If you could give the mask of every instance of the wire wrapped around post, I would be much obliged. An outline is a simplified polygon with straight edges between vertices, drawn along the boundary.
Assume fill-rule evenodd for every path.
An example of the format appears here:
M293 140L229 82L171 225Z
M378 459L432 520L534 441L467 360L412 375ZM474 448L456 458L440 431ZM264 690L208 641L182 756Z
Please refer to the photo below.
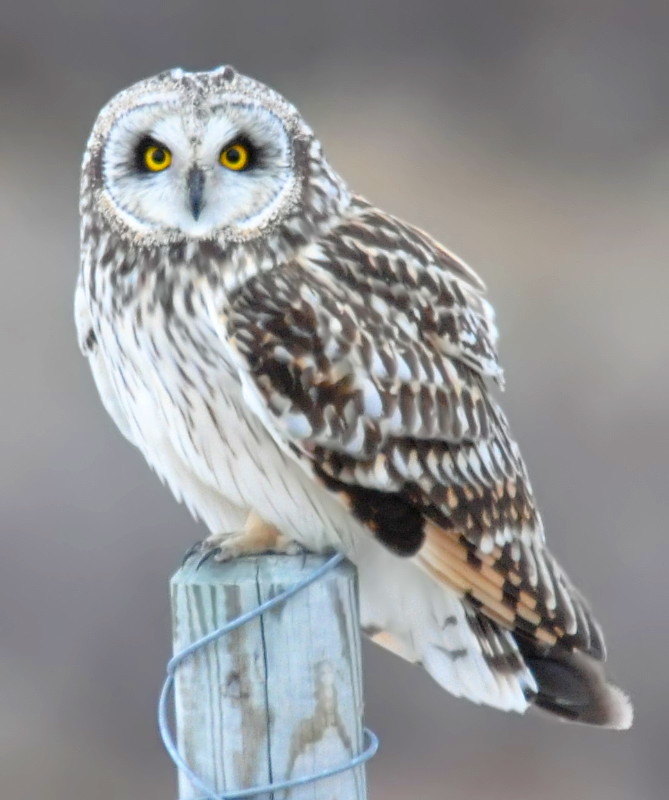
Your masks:
M216 570L203 581L208 594L202 594L203 585L197 587L200 592L195 603L184 599L184 584L190 592L194 581L202 581L195 567L185 567L176 574L172 582L175 625L175 645L183 634L177 633L177 627L187 628L187 638L193 638L195 634L192 612L196 605L195 613L201 615L202 597L209 597L211 591L221 587L224 579L221 571L226 569L234 571L234 583L232 573L226 574L223 597L226 608L219 612L229 621L209 632L197 631L199 635L187 646L180 649L168 663L167 674L160 696L158 712L158 722L161 737L168 752L178 769L190 784L189 792L193 786L201 795L201 800L230 800L261 795L269 796L273 792L306 786L358 768L372 758L378 748L378 739L372 731L360 727L360 716L362 709L362 693L359 676L359 646L355 646L356 654L346 653L346 665L352 674L343 676L345 681L357 683L351 690L355 696L355 701L349 697L348 719L338 718L339 694L347 694L342 689L342 671L340 660L343 653L352 649L350 645L352 636L354 642L358 641L358 632L356 583L353 567L346 562L343 555L337 554L325 560L317 556L305 556L307 560L320 565L304 574L303 564L305 560L301 557L267 556L239 560L232 565L214 565L206 568ZM326 592L318 596L325 599L311 598L311 605L317 604L319 608L292 609L308 615L300 618L299 624L308 626L310 619L312 633L306 631L307 638L315 631L320 643L319 656L312 666L325 674L333 661L339 664L337 676L316 680L322 684L312 696L311 688L303 693L315 704L315 712L308 721L298 720L290 742L282 743L278 750L286 753L290 750L289 756L276 759L287 763L291 769L290 777L274 778L271 757L263 751L259 760L269 758L270 762L266 774L270 779L264 785L246 786L230 789L230 775L226 774L226 767L219 764L211 764L211 772L216 775L216 780L206 779L199 775L178 747L169 722L169 705L180 671L188 662L201 656L206 649L212 647L224 637L259 620L261 637L254 640L259 643L257 649L262 651L260 658L257 651L252 660L253 665L264 660L259 676L265 681L264 691L267 692L267 683L270 678L275 682L289 679L282 675L284 660L288 670L296 658L309 659L312 654L299 651L302 644L308 648L310 641L300 642L300 634L292 636L292 641L283 643L285 657L274 658L274 664L268 664L267 652L271 649L271 642L266 642L266 636L280 637L276 631L281 630L280 638L286 638L286 631L279 628L262 628L262 621L269 612L285 614L279 609L293 596L308 589L330 573L330 578ZM312 750L318 740L313 733L314 719L319 723L319 735L324 736L324 730L329 725L335 732L349 757L308 774L294 776L292 772L297 763L295 740L304 739ZM197 680L209 680L214 690L207 689L207 699L216 702L215 691L226 691L219 688L237 681L237 694L246 696L255 691L260 691L259 687L245 683L242 691L238 683L250 680L237 674L223 674L219 671L229 668L220 666L220 654L218 654L213 668L217 671L215 676L206 678L197 673ZM272 736L269 732L277 712L267 706L266 719L261 720L261 724L267 728L261 734L267 737L267 748L269 752L277 737L289 734L288 725L274 726ZM217 740L212 752L220 755L219 761L223 760L224 753L239 747L240 742L230 741L225 720L216 718L216 725L210 724L208 717L208 724L202 727L226 729L221 741ZM236 615L230 614L232 610L240 611L235 592L240 584L247 587L246 591L257 591L258 605ZM347 603L355 612L349 614L353 619L339 620L335 623L331 618L336 614L327 614L327 618L311 619L311 615L336 608L338 614ZM337 652L333 652L333 645L329 642L324 646L321 639L328 636L328 626L338 626L340 638L331 639ZM352 596L343 602L341 596L335 596L339 585L352 586ZM356 784L355 800L365 796L364 771ZM233 764L227 771L239 773L240 758L232 761L228 757L227 764ZM348 633L340 631L345 624L355 626L355 631L351 628ZM362 732L362 736L351 735L351 729L357 727ZM316 764L314 754L310 749L307 760ZM284 585L295 575L300 576L292 585ZM262 598L263 587L269 595L266 599ZM258 715L252 715L252 721L258 724ZM298 713L300 701L296 701L295 712ZM195 699L188 696L189 708ZM243 724L248 728L252 727L247 719ZM338 574L343 570L349 569L350 573ZM225 787L222 792L214 783ZM359 752L354 750L357 738ZM191 742L189 753L195 751ZM357 676L355 665L356 659L358 663ZM255 577L255 587L250 586ZM323 628L323 638L318 634ZM179 724L179 713L177 713L177 724ZM181 618L187 617L187 624ZM208 622L200 625L206 628ZM275 675L268 675L272 669ZM287 708L285 713L290 713L291 709ZM177 607L181 602L181 612ZM250 773L256 768L253 764ZM339 573L333 575L335 568ZM331 606L322 605L332 602ZM329 652L321 648L330 648ZM358 715L354 721L352 715ZM217 606L222 604L216 600Z

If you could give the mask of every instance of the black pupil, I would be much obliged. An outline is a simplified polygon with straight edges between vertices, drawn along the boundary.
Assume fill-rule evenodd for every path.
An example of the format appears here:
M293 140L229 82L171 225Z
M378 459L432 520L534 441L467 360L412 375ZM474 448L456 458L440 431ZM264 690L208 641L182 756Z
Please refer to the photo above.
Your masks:
M226 154L228 161L234 164L239 162L242 156L241 151L236 147L232 147L228 149Z
M161 148L158 148L153 151L153 153L151 157L154 163L158 164L162 164L166 159L166 155L165 150Z

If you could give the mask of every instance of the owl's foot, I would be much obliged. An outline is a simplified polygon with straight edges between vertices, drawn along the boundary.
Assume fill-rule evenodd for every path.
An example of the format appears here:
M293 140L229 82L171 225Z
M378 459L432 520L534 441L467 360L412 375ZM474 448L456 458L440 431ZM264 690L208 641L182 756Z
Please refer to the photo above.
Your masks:
M196 553L200 554L197 568L210 559L220 562L225 562L241 556L265 553L278 553L290 555L296 555L304 552L304 548L296 542L278 531L275 527L266 523L255 513L251 512L242 530L238 532L214 534L190 549L185 558L187 560Z

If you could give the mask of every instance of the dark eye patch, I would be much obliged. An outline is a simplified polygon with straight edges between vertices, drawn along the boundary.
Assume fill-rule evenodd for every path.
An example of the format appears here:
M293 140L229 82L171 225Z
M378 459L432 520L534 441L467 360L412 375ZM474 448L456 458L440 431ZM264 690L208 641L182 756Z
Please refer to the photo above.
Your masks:
M168 150L165 145L149 135L145 135L136 144L133 152L132 167L134 171L144 174L155 174L146 166L145 156L148 148L155 147Z
M247 149L248 155L248 161L244 167L243 172L263 167L265 153L264 148L255 143L248 135L242 132L230 138L221 148L221 152L236 145L240 145Z

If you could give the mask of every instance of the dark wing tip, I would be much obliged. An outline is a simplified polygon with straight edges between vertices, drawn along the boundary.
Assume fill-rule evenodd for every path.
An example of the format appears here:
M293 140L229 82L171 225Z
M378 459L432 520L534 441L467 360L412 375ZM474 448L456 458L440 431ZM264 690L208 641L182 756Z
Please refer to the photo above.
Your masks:
M558 646L544 651L534 643L519 636L517 641L525 662L535 678L538 689L536 696L532 698L533 703L544 710L566 720L618 730L630 729L633 721L633 708L629 699L620 688L608 682L602 664L585 653L565 650Z

